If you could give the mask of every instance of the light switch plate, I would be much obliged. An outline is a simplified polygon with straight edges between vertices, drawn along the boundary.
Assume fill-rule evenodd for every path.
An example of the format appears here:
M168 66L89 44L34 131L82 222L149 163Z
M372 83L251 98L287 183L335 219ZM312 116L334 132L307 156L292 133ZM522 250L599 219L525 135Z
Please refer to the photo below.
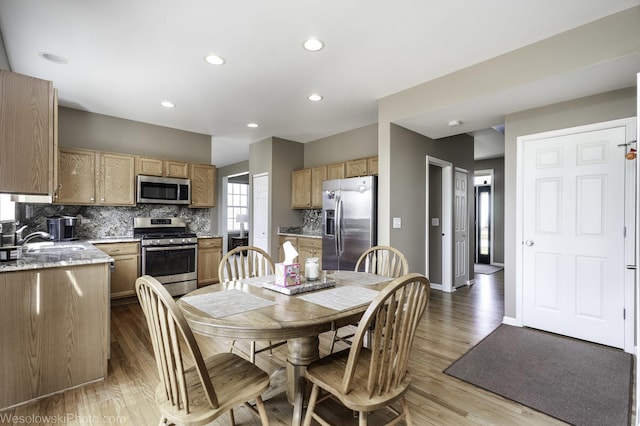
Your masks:
M393 227L394 229L398 229L401 228L401 218L399 217L394 217L393 220Z
M432 218L431 221L431 225L434 226L439 226L440 224L439 218Z

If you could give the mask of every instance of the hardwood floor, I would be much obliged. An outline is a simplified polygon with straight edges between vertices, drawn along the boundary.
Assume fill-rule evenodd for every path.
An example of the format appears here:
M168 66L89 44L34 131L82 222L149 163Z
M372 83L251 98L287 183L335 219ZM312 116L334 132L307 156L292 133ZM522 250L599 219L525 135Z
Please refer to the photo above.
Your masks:
M410 369L413 373L413 382L407 396L415 425L558 425L563 423L550 417L446 375L442 371L500 324L504 314L503 271L492 275L475 275L476 284L451 293L432 291L429 305L420 325L412 352ZM0 424L12 424L5 416L31 416L32 424L101 424L156 425L160 417L153 396L158 381L157 372L150 345L147 328L137 303L112 307L111 357L108 378L104 381L59 394L0 413ZM283 394L279 394L265 402L272 425L288 425L291 421L292 409ZM271 358L265 353L258 356L258 365L267 371L272 371L283 365L287 347L279 347ZM333 403L324 410L339 425L358 424L351 412ZM227 350L228 342L197 337L204 353ZM237 425L258 425L259 421L244 408L234 409ZM321 355L328 353L329 337L328 333L321 337ZM370 416L370 424L375 425L388 418L385 413ZM228 425L228 417L224 416L212 425ZM47 423L46 416L58 416Z

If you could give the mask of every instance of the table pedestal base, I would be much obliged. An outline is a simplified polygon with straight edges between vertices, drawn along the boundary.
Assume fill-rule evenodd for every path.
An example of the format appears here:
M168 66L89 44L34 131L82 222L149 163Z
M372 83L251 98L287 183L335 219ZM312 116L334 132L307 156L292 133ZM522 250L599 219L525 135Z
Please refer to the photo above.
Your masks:
M287 360L287 397L289 401L294 407L292 422L292 426L299 426L302 421L303 402L307 391L306 386L306 370L308 365L319 358L319 339L317 335L310 337L303 337L287 340L288 351Z

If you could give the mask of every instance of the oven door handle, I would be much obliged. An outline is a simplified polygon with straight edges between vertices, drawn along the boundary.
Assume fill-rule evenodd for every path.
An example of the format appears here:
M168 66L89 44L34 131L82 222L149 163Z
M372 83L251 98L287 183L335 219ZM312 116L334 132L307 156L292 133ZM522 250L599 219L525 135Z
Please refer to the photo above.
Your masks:
M169 250L173 251L177 250L196 249L198 245L193 245L171 246L165 246L143 247L143 251L151 252L154 251L164 251Z

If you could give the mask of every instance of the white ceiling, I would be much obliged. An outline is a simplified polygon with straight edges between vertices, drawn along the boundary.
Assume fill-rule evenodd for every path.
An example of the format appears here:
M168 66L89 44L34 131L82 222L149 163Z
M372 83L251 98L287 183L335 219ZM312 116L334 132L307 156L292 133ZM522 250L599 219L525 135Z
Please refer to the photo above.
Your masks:
M304 143L376 122L378 99L639 4L640 0L540 0L532 1L494 0L450 0L446 1L408 0L337 0L319 1L297 0L250 0L219 2L211 0L54 0L1 0L0 5L0 26L12 71L52 80L59 91L60 105L138 121L212 135L214 165L223 166L248 159L248 145L271 135ZM535 85L520 88L519 96L502 92L481 105L451 105L448 111L436 111L430 116L414 117L401 124L432 137L442 137L430 131L431 122L449 120L455 112L473 115L476 128L460 129L468 133L502 123L503 114L549 102ZM561 76L550 84L561 87L578 97L602 88L586 87L571 76ZM303 50L302 43L310 35L325 41L325 49L314 53ZM602 89L628 87L626 73L614 72ZM216 67L203 62L203 56L211 52L226 58L226 65ZM65 65L50 63L38 55L44 51L68 59ZM325 96L321 102L311 103L305 97L314 92ZM160 107L159 102L166 99L176 103L174 110ZM248 122L260 123L257 129L246 128Z

